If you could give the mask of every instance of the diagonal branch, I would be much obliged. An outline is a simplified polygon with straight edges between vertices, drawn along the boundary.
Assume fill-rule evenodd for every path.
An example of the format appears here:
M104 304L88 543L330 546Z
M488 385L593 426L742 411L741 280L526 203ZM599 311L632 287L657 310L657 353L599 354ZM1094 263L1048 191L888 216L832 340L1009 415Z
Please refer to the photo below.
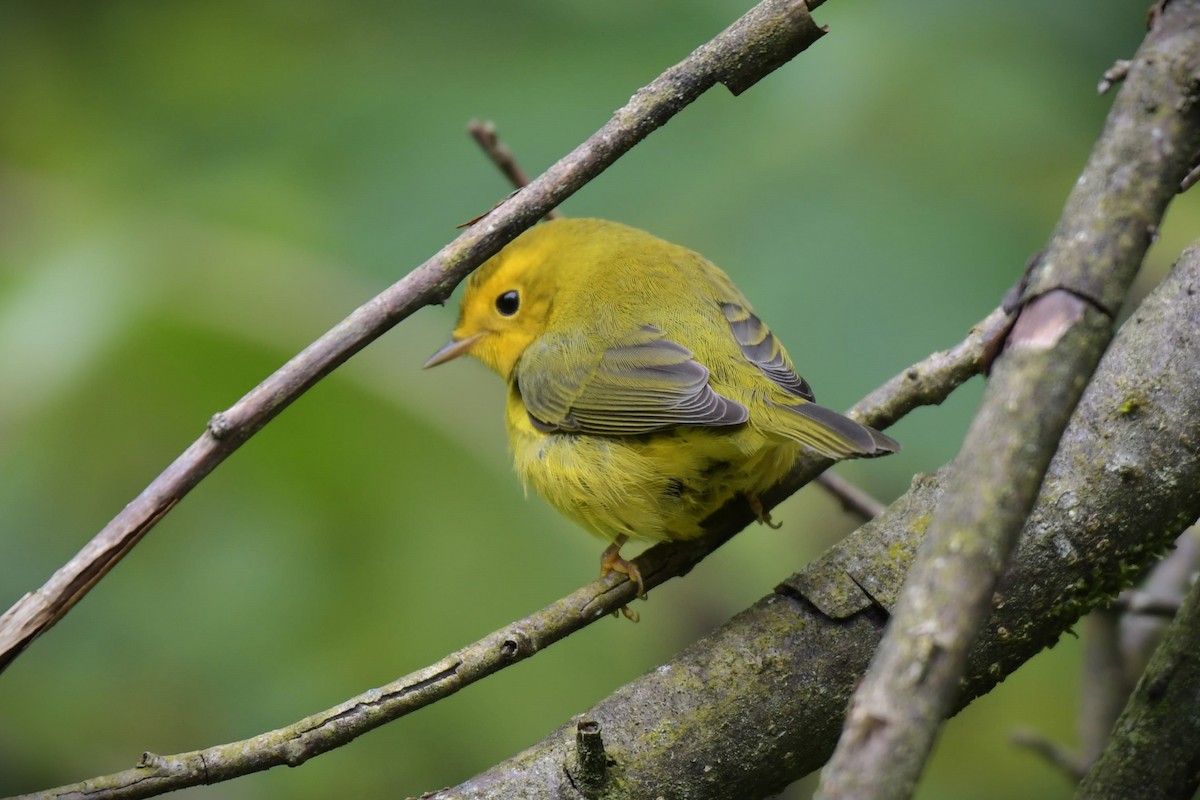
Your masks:
M444 302L456 285L479 264L608 167L613 162L718 82L738 94L818 40L825 31L811 19L808 9L821 3L811 0L763 0L736 22L643 88L600 129L551 168L394 285L363 305L229 408L211 419L204 434L134 499L69 562L58 570L42 587L22 597L0 619L0 671L7 667L34 639L61 619L172 507L235 450L308 389L380 335L424 305Z
M1113 323L1164 213L1200 146L1200 117L1195 94L1200 71L1200 1L1177 0L1166 7L1137 54L1086 167L1069 198L1055 234L1031 272L1022 308L1003 353L995 363L982 405L967 434L945 496L937 510L882 645L853 700L839 746L823 775L817 798L909 798L942 724L957 695L969 648L990 613L994 588L1014 547L1069 418L1111 338Z
M636 599L634 586L623 576L610 574L533 614L495 632L428 667L289 725L248 739L175 755L163 756L147 753L133 769L25 796L28 800L72 797L86 791L90 800L150 797L180 788L227 780L280 765L296 766L312 757L348 743L361 734L427 706L491 674L527 658ZM874 403L861 402L850 412L861 419L881 425L886 411L942 401L961 384L984 368L997 339L1006 332L1011 317L999 308L970 330L966 338L951 350L935 353L872 393ZM708 534L696 540L654 546L636 559L647 589L684 574L755 518L746 504L738 500L714 516ZM763 500L770 508L818 475L830 462L815 458L800 462L786 480ZM919 382L907 376L921 375Z
M852 482L832 472L827 471L818 476L817 483L842 505L843 509L859 516L864 522L880 515L886 506L866 491Z

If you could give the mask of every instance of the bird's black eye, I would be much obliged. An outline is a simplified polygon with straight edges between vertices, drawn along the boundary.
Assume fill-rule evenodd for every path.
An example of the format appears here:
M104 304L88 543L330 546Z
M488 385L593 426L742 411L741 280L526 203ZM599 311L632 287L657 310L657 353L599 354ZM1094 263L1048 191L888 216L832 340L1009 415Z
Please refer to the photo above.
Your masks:
M496 300L496 307L500 314L504 316L512 316L518 311L520 303L520 297L518 291L514 290L510 290L500 295Z

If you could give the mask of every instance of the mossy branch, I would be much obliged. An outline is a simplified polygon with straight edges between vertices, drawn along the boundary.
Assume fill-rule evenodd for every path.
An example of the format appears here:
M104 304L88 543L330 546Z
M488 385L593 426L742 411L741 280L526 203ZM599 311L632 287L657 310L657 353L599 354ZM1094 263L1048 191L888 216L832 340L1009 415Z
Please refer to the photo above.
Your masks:
M912 794L941 726L956 697L970 647L990 612L993 592L1014 547L1069 417L1112 337L1114 321L1166 209L1200 149L1200 116L1196 93L1200 77L1200 1L1178 0L1166 6L1136 55L1086 167L1074 187L1053 237L1032 268L1019 317L992 371L984 398L964 441L945 496L937 510L879 650L853 698L838 749L823 772L817 799L903 800Z
M214 416L201 436L41 587L23 596L0 619L0 671L7 667L34 639L55 624L201 480L298 397L372 341L423 306L444 302L458 283L486 259L615 162L621 156L718 82L737 95L802 51L825 33L808 12L820 2L797 0L763 0L736 22L643 88L591 137L409 274L358 309L257 386L229 409Z

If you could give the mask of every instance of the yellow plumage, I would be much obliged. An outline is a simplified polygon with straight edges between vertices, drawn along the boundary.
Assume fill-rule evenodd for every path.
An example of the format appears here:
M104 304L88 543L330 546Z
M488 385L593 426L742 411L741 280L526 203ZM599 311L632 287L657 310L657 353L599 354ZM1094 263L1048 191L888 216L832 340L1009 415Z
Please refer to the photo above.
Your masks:
M702 521L738 494L752 503L787 472L803 446L835 459L882 455L900 449L893 439L813 403L810 387L796 374L787 354L724 272L698 254L622 224L592 219L558 219L526 231L470 277L451 342L428 361L428 367L469 352L500 374L508 384L506 420L517 473L552 505L612 544L602 561L604 572L615 568L640 581L634 566L618 556L625 539L674 540L699 536Z

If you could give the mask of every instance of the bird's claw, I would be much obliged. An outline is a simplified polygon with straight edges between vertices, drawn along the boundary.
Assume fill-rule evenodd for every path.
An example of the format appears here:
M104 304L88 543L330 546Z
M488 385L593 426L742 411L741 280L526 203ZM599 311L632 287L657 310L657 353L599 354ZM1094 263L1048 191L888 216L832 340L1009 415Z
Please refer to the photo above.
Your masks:
M777 530L782 527L782 523L774 522L771 517L770 513L764 508L760 499L755 495L748 495L747 500L752 511L755 515L759 523L763 524L772 529Z
M622 535L601 554L601 578L612 572L616 572L626 575L629 580L636 583L638 588L637 597L645 597L644 583L638 566L633 562L622 558L618 552L628 538Z
M613 572L625 575L629 581L635 583L637 587L637 597L644 598L645 594L644 582L638 567L634 562L622 558L619 553L620 548L628 538L622 535L601 554L601 574L602 578ZM627 606L622 606L619 610L623 616L633 622L638 622L641 617Z

